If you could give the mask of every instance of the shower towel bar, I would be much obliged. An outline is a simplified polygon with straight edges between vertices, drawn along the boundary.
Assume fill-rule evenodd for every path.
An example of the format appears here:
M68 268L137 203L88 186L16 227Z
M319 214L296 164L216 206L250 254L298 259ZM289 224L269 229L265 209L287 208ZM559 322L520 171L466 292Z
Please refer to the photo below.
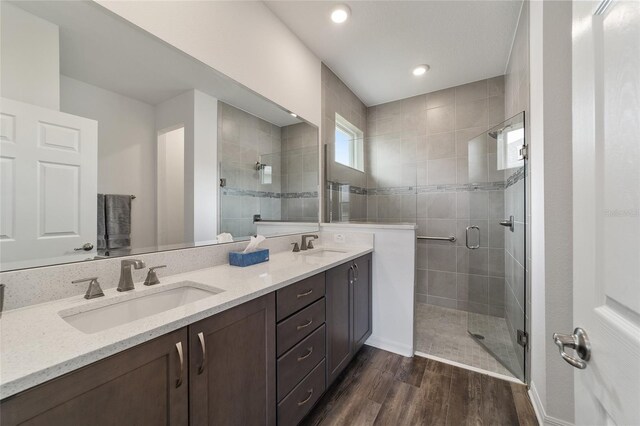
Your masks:
M454 242L456 241L456 237L455 236L443 237L439 237L421 236L417 236L418 241L419 240L426 240L441 241L445 241Z

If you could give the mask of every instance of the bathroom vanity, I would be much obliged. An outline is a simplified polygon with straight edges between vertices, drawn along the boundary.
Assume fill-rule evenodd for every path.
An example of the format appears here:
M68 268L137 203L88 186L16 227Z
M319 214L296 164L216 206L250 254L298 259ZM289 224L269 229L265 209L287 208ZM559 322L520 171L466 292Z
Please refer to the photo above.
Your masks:
M142 321L130 323L128 338L126 324L88 335L75 329L58 314L62 306L74 305L66 310L95 302L59 301L32 308L9 313L2 320L20 321L22 314L33 318L31 326L46 335L39 344L30 344L34 350L43 351L31 359L28 353L22 353L22 362L15 357L15 364L32 370L32 374L19 373L6 377L13 361L3 362L3 378L3 396L0 418L3 425L28 423L53 425L60 424L243 424L296 425L306 415L356 354L372 331L371 247L339 251L324 249L302 254L278 253L266 264L242 269L224 265L167 278L167 289L186 279L208 285L207 276L222 292ZM64 352L67 337L76 337L76 345L91 338L117 350L105 358L66 371L65 366L84 363L92 356L77 346L68 352L66 362L55 353ZM62 330L57 337L46 332L47 327L37 322L50 314L51 318L51 331ZM29 344L10 341L11 336L4 336L3 343L16 343L18 351L27 349ZM144 343L129 345L133 340L155 336ZM221 279L235 277L231 284L221 285ZM41 382L33 377L56 376ZM29 387L6 397L11 391L15 389Z

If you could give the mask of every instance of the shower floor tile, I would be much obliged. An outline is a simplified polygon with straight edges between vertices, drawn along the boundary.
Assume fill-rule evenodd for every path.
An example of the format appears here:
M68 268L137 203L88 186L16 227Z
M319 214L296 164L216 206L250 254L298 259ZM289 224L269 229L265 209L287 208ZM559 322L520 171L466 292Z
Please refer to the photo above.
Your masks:
M477 368L511 377L516 377L489 353L468 334L467 329L468 315L473 315L474 323L482 323L482 329L487 331L486 338L504 340L497 345L492 340L491 347L500 347L500 353L509 365L518 366L517 356L510 339L505 319L486 315L470 314L464 311L420 303L416 303L416 351L446 359Z

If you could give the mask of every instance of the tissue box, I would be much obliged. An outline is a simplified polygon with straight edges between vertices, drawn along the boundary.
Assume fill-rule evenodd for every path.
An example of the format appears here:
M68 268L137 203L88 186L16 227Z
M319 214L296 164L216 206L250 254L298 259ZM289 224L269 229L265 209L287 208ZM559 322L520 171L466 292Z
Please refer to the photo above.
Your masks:
M237 252L229 252L229 264L236 266L244 267L268 261L269 259L269 249L262 249L247 253Z

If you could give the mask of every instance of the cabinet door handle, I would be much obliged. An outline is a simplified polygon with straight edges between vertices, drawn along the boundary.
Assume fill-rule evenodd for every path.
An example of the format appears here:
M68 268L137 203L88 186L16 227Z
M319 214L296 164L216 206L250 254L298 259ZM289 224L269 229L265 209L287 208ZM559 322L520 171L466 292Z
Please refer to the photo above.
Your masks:
M199 332L197 335L199 340L200 348L201 348L202 360L200 365L198 368L198 375L202 374L204 370L206 363L206 346L204 338L203 332Z
M354 265L354 269L355 275L354 280L357 281L359 277L359 269L357 263L354 262L353 267Z
M313 388L307 391L308 393L308 397L302 401L298 402L297 405L300 406L301 406L307 403L311 398L313 394Z
M308 358L313 352L313 347L309 347L308 349L307 347L307 352L305 355L301 356L300 355L297 359L298 362Z
M348 278L349 284L353 284L354 282L355 269L354 268L352 264L349 268L348 273Z
M313 323L313 319L309 319L307 323L297 326L297 329L298 331L305 328L309 326Z
M179 342L175 344L178 354L180 367L179 372L178 378L176 381L176 388L180 387L183 381L184 369L184 356L181 342Z
M307 296L311 294L312 294L313 290L314 289L311 289L306 292L299 294L298 293L296 297L299 298Z

